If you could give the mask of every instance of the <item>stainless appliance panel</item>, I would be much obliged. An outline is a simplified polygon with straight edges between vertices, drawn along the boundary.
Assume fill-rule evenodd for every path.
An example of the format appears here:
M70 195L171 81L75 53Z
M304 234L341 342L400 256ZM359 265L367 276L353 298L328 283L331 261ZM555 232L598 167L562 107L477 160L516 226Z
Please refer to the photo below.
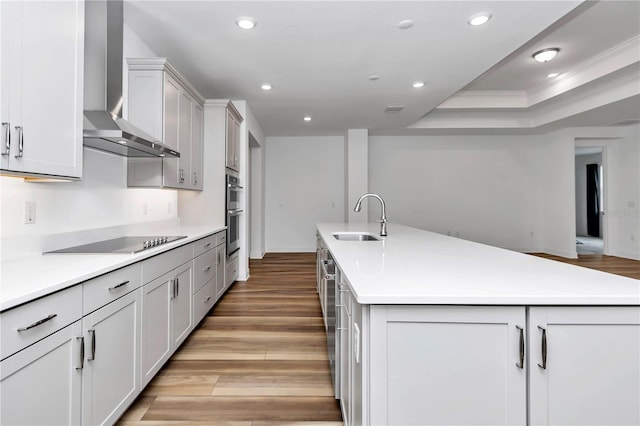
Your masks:
M226 215L227 237L226 241L227 245L227 258L239 250L239 231L240 215L243 211L240 207L240 192L244 189L240 184L240 179L227 173L225 182L226 198Z

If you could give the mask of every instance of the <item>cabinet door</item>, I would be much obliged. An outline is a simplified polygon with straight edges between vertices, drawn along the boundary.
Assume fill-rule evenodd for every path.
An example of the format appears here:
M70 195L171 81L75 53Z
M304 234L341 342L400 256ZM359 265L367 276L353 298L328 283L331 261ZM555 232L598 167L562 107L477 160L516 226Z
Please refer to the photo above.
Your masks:
M502 425L526 424L526 370L515 364L520 364L520 343L524 344L525 311L524 307L499 307L371 306L370 391L371 423L398 425L477 425L481 424Z
M216 248L217 253L216 258L216 277L217 299L219 299L223 295L226 288L226 281L225 274L226 270L225 266L226 260L226 247L224 244L217 247Z
M191 154L192 132L192 100L182 89L179 94L179 119L178 128L179 126L178 150L180 153L180 157L178 160L178 185L182 188L191 188Z
M6 2L0 1L0 124L0 169L6 170L9 166L9 146L11 131L11 126L9 114L10 82L10 55L11 51L10 46L11 37L13 33L12 25L13 21L10 16L10 11L13 6L12 2Z
M345 425L348 426L352 424L351 406L352 396L352 343L351 339L352 335L352 319L350 313L351 298L347 284L339 283L340 300L338 309L340 312L338 329L340 338L339 365L338 369L340 376L339 382L340 384L340 389L339 393L341 408Z
M192 304L193 300L192 295L192 263L190 262L174 270L173 288L171 295L171 327L172 351L178 348L190 333L193 327Z
M192 189L203 190L203 157L204 153L203 138L203 109L197 103L193 102L192 107L192 128L191 161L191 181Z
M164 88L164 129L163 142L167 145L179 152L180 152L179 141L179 113L180 91L179 84L165 73ZM174 158L163 158L163 186L178 188L179 166L178 159Z
M87 425L110 424L115 422L135 398L139 392L139 364L138 357L140 330L140 292L134 291L83 318L83 327L85 339L85 366L82 379L82 422Z
M81 379L82 375L81 364L81 321L77 321L44 339L4 360L0 364L0 425L62 425L79 424L81 417Z
M9 76L5 75L6 68L4 62L2 77L4 87L8 76L10 90L8 104L8 119L5 116L3 104L3 121L9 124L11 142L10 150L3 163L9 170L21 172L74 177L82 177L82 161L84 22L84 1L78 0L62 2L31 1L9 2L3 5L3 20L7 11L11 22L9 43L4 43L7 34L3 21L3 58L5 46L9 51Z
M231 113L227 109L226 116L226 152L225 167L235 169L234 164L234 156L235 156L233 140L233 133L236 127L233 125L234 119Z
M529 310L529 350L531 354L530 373L530 424L535 425L640 425L640 307L536 307ZM546 351L546 363L542 360Z
M170 295L173 283L171 274L166 274L144 285L141 290L142 299L141 303L142 311L141 354L141 387L146 386L169 358L171 354L171 348Z

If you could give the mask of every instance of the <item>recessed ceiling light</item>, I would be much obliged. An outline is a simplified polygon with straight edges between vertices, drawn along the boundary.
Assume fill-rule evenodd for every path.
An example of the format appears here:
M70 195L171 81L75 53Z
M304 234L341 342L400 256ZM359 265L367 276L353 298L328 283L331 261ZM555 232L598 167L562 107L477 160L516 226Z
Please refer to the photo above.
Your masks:
M304 119L304 121L308 122L311 121L311 117L309 116L305 116Z
M555 72L551 73L550 73L546 76L549 78L553 78L559 76L559 73Z
M263 83L261 86L262 89L266 91L270 90L272 89L272 85L268 83Z
M411 28L414 24L415 23L411 20L407 19L408 20L403 20L398 23L398 28L401 29L406 29Z
M378 80L379 78L379 76L377 75L372 75L368 77L369 80L374 81Z
M484 24L490 20L492 16L490 13L486 13L482 12L484 13L479 13L471 16L468 20L468 24L472 26L479 26Z
M558 48L548 48L535 52L532 56L535 60L542 63L547 62L553 59L558 53L560 49Z
M236 20L236 24L241 28L247 30L254 29L257 24L257 23L254 18L248 17L240 17Z
M416 81L418 82L414 82L412 85L413 88L420 88L424 87L425 83L420 81Z

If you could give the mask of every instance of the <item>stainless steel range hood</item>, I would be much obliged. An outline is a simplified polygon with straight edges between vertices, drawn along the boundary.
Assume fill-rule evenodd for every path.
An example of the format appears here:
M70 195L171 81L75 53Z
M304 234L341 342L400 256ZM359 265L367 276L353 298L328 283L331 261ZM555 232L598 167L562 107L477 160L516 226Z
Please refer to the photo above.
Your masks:
M154 138L122 118L123 90L122 86L123 62L123 0L97 0L85 2L85 9L84 122L83 138L85 146L123 156L132 157L181 157L178 152Z

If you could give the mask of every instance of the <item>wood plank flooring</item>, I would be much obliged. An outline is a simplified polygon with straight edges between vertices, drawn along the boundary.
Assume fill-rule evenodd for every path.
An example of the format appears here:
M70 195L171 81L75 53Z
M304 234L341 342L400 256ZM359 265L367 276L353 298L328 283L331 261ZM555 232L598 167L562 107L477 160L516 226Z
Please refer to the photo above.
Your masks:
M236 282L119 421L122 426L195 425L226 426L303 426L342 425L339 407L333 396L327 361L325 332L315 285L315 253L267 254L263 260L250 261L251 277L248 282ZM566 259L544 254L535 254L542 257L640 279L640 261L597 255L582 255L577 259Z
M640 261L598 254L580 254L578 259L569 259L557 256L541 253L532 253L533 255L578 266L584 267L636 279L640 279Z
M269 254L262 260L250 261L251 277L247 282L236 282L121 418L119 424L124 426L189 425L232 426L333 426L342 425L339 405L333 395L327 359L326 338L315 282L315 253Z

